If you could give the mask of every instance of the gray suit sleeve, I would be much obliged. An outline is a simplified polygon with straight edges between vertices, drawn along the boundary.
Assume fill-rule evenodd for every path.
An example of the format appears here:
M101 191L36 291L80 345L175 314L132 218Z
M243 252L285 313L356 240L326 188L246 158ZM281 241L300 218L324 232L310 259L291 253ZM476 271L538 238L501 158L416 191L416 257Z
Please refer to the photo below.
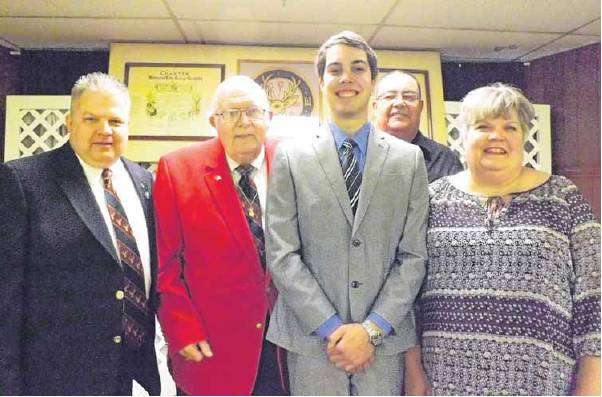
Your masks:
M410 199L407 205L407 215L401 239L398 245L395 262L373 306L372 311L380 315L392 325L394 330L398 329L407 316L413 316L413 305L422 284L426 269L425 265L427 256L426 245L426 229L429 205L427 175L421 150L416 149L414 164L414 176L410 188Z
M303 260L301 252L302 243L298 225L297 199L294 181L285 144L280 144L277 150L272 164L266 206L266 237L267 263L274 282L279 292L279 299L284 299L284 303L292 310L305 333L309 335L314 331L336 312L332 304Z

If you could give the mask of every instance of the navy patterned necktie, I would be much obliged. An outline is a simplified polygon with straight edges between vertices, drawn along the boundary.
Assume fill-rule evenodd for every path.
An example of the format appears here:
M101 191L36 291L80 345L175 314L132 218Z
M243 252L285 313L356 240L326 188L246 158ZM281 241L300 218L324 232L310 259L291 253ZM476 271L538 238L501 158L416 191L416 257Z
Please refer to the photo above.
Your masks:
M126 345L138 348L143 344L148 333L149 315L149 309L145 291L144 272L137 245L130 225L123 207L112 185L112 172L108 169L103 169L102 176L106 201L115 234L122 269L124 273L124 294L118 294L118 299L123 299L123 331Z
M362 179L358 161L354 153L354 147L358 145L351 139L347 138L343 143L340 150L340 159L344 178L350 200L351 207L354 215L355 215L359 199L359 196Z
M250 228L258 255L263 268L265 270L266 259L265 258L265 245L264 234L262 226L262 215L260 203L256 186L251 177L252 172L256 169L251 165L240 165L235 169L241 176L238 185L238 193L242 207L244 213Z

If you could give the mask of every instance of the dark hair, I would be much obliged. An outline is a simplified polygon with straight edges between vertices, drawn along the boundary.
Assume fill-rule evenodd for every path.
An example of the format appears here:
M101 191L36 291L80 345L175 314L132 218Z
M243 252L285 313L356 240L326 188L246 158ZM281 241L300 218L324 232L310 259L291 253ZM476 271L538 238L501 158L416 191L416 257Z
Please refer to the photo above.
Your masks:
M344 31L330 37L330 38L323 43L319 50L315 60L315 65L319 78L322 79L324 73L326 60L326 53L329 48L340 44L345 45L363 50L366 53L371 73L372 80L376 80L378 74L377 57L374 51L361 36L356 33L349 31Z

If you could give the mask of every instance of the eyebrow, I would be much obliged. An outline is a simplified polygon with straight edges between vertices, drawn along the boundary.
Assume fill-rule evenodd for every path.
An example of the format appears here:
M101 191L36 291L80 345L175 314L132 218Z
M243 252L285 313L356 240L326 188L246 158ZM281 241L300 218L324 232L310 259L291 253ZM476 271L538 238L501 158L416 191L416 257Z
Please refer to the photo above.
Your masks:
M368 65L368 63L366 61L362 60L355 60L351 62L352 65L361 64ZM342 62L337 60L327 64L326 67L333 65L342 65Z

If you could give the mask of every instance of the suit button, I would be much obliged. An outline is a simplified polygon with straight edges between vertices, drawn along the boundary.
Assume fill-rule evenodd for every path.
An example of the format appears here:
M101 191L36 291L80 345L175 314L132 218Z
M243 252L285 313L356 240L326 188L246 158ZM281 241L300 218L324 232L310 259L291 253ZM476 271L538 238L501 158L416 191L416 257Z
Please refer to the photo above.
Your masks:
M352 241L352 245L355 247L359 247L361 245L361 241L359 239L355 239Z
M115 294L116 299L118 300L122 300L124 297L124 292L121 290L117 290Z
M261 329L262 327L262 323L257 323L256 326L257 329Z
M351 285L352 288L358 288L360 287L362 283L358 281L352 281L350 285Z
M121 336L118 335L113 337L113 342L117 344L121 343L122 339Z

